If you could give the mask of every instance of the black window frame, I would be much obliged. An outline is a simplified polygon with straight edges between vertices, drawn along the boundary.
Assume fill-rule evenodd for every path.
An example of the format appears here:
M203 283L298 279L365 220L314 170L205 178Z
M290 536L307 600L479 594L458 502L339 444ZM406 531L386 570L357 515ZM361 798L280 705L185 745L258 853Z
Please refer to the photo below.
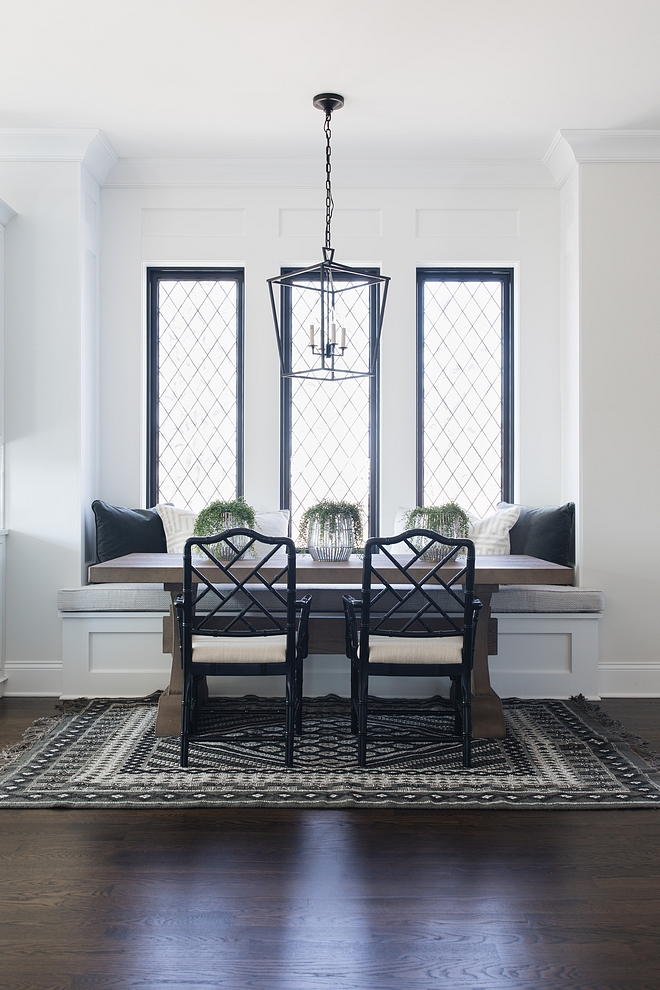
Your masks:
M449 267L423 267L417 269L417 356L416 393L417 406L416 423L417 433L416 456L416 489L417 505L422 506L424 495L424 286L427 282L454 281L500 281L502 288L502 393L501 501L512 502L514 495L514 309L513 304L514 268L498 267L459 268Z
M378 318L380 298L380 284L369 286L369 308L370 362L374 360L374 375L369 378L369 505L368 509L369 537L380 536L380 353L378 337ZM280 393L280 508L291 510L291 443L292 421L292 379L281 376ZM292 327L291 286L282 285L280 289L280 306L284 365L288 370L291 366L291 343ZM378 268L357 268L353 269L366 275L377 276L381 274ZM281 276L289 275L299 269L292 268L281 268ZM328 387L341 387L341 381L327 383Z
M159 371L158 288L160 280L194 281L223 280L235 280L237 284L236 394L236 497L244 496L244 319L245 273L243 268L229 267L177 267L147 267L147 410L146 423L147 437L146 466L147 506L156 505L158 497L159 428Z

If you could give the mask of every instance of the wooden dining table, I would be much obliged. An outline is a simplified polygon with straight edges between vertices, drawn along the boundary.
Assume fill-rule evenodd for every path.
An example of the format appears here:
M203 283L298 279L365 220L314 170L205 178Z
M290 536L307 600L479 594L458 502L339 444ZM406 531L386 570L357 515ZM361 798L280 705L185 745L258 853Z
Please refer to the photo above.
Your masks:
M491 598L501 585L573 585L574 575L572 568L528 556L512 555L508 556L476 556L475 591L483 606L477 628L473 674L472 725L474 738L505 738L506 732L500 697L491 688L488 657L497 653L497 622L491 616ZM89 566L90 583L162 583L174 598L182 591L183 559L181 554L135 553ZM177 736L180 732L182 675L176 622L172 611L164 620L164 644L172 654L172 668L169 687L160 697L156 733L161 736ZM343 562L317 561L306 555L297 557L297 584L300 589L311 590L315 587L331 585L360 590L362 577L362 558L356 555ZM310 624L310 653L344 653L344 615L315 615L313 603ZM270 580L281 571L285 558L273 557L263 569L264 576ZM393 564L383 563L378 566L385 580L400 583L400 573ZM219 582L219 571L209 560L195 565L209 580ZM254 567L254 558L232 566L238 577L241 568L248 570ZM410 570L420 576L429 568L421 561ZM449 577L461 567L454 563L441 569Z

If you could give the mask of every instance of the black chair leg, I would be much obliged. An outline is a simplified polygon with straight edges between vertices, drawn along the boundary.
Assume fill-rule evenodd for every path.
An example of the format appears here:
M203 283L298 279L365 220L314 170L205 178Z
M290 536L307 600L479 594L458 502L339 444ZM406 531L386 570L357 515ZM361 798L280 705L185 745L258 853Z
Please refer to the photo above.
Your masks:
M471 678L463 678L461 686L462 704L462 724L463 756L463 766L468 769L471 765L471 744L472 740L471 719Z
M184 673L184 679L182 697L181 732L181 744L180 763L181 767L186 768L188 764L189 736L191 727L191 679Z
M451 678L451 685L450 698L454 707L454 735L462 735L462 705L461 701L462 697L461 683L459 678Z
M296 735L301 736L302 734L303 695L303 670L302 661L299 661L296 666L295 685L295 713L294 726Z
M358 765L362 767L366 766L367 720L368 716L367 702L368 696L368 674L364 671L359 671L358 676Z
M357 712L358 706L358 674L355 662L351 660L351 733L357 736L358 730L358 716Z
M286 767L293 767L293 762L294 736L295 722L296 679L295 670L289 668L286 675L286 699L285 730L285 763Z

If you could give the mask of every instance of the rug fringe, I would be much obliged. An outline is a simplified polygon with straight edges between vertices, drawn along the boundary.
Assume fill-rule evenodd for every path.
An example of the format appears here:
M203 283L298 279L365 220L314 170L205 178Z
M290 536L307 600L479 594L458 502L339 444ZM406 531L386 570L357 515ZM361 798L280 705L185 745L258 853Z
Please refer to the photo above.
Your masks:
M79 714L85 711L92 705L99 702L105 703L110 700L124 703L128 706L137 705L156 705L163 692L160 689L147 696L138 698L124 698L114 699L90 698L82 697L74 699L67 699L61 700L55 707L65 715Z
M108 699L100 699L78 698L76 699L65 699L58 702L55 707L61 714L56 716L42 717L35 720L24 730L21 740L0 750L0 771L6 770L23 754L35 746L39 742L66 717L84 712L93 704ZM156 706L159 698L163 692L159 690L146 697L129 699L122 699L128 706L149 704Z
M0 752L0 770L5 770L24 753L32 748L46 736L65 716L55 716L38 718L25 729L20 742L4 748Z
M652 749L649 742L637 734L630 732L620 721L609 716L599 704L587 700L581 693L570 698L576 707L605 728L612 730L620 739L628 745L631 750L653 768L660 770L660 754Z

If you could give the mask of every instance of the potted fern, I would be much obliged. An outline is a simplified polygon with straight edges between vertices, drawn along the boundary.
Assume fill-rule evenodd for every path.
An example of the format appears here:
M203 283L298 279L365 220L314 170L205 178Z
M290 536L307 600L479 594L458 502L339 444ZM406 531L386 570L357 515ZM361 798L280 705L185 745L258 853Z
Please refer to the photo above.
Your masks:
M411 529L419 528L428 529L450 538L456 539L467 538L469 529L469 518L466 512L453 501L440 506L431 506L417 507L409 512L406 518L406 528ZM441 544L435 544L428 552L423 554L423 559L430 560L437 560L444 556ZM425 538L416 536L413 540L414 545L419 549L425 544Z
M306 546L313 559L335 561L347 560L356 547L361 545L363 536L362 517L360 507L354 503L325 500L305 510L301 520L299 532L299 541L301 545Z
M222 501L218 500L211 503L198 514L194 529L194 536L209 537L220 533L228 529L243 527L251 529L255 528L255 513L253 508L244 501L243 496L231 501ZM220 544L216 555L222 559L227 559L234 556L228 544ZM233 541L237 547L244 547L248 542L248 537L236 537Z

